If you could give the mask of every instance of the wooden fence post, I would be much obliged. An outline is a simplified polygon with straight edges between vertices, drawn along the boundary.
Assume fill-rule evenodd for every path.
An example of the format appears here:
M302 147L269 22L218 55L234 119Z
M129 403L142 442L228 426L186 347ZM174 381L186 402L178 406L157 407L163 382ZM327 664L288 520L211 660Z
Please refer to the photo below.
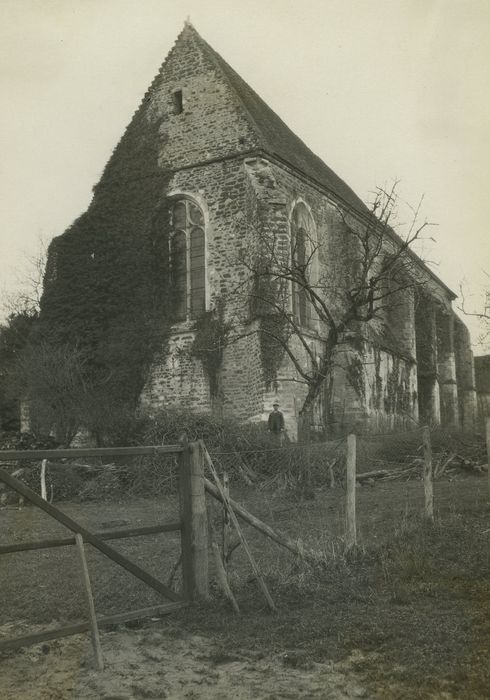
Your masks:
M189 600L207 599L209 595L208 574L208 531L204 482L204 458L199 443L189 443L185 438L181 441L184 448L180 458L180 470L179 479L181 514L183 525L181 536L182 554L182 568L184 595Z
M434 521L433 498L433 478L432 457L430 431L429 426L423 426L422 431L424 461L423 482L424 486L424 516L428 521L432 522Z
M96 616L92 590L84 548L84 542L81 534L76 533L75 537L77 548L79 553L82 571L84 587L89 613L89 617L93 647L96 661L97 669L101 671L104 669L104 664L100 641L99 631Z
M46 479L46 469L47 459L43 459L41 465L41 472L40 476L41 484L41 497L45 500L47 500Z
M486 442L487 454L487 472L488 478L489 498L490 496L490 416L486 416L485 423Z
M346 548L349 549L357 544L356 525L356 434L348 434L347 439L346 468L346 534L345 538L346 544Z
M223 504L222 517L222 556L224 569L227 570L227 558L229 547L231 530L231 526L229 514L227 507ZM229 482L229 478L227 472L223 472L223 490L226 498L229 499L230 495Z

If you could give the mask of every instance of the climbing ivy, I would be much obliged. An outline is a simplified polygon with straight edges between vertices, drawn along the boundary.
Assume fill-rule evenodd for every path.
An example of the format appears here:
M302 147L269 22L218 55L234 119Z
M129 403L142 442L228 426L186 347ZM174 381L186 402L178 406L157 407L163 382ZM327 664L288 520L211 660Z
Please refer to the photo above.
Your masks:
M200 360L209 381L210 394L213 399L219 395L219 375L222 364L224 350L231 327L230 323L225 322L224 318L225 312L225 305L223 299L218 299L214 308L204 313L196 322L194 339L190 350L190 354Z
M361 400L365 399L364 367L364 363L360 357L355 354L349 361L346 367L346 375L349 382L355 391L357 395Z
M258 322L262 370L266 388L269 389L277 380L277 374L284 358L285 346L288 337L289 325L285 314L279 310L274 310L274 306L278 305L286 310L287 296L284 283L265 274L258 264L250 298L250 318Z
M408 413L410 409L410 394L408 377L406 368L402 364L399 358L393 357L393 365L391 370L388 374L387 380L386 395L384 402L384 408L387 413Z
M20 426L20 412L19 397L23 390L19 385L17 369L17 363L19 358L23 353L28 342L30 334L37 318L37 313L26 310L13 313L0 325L0 430L18 430Z
M100 406L118 407L125 420L136 408L156 349L163 349L168 335L172 311L169 290L169 262L168 255L169 217L164 195L169 176L158 167L158 123L150 120L145 112L147 95L106 167L90 207L62 235L54 239L50 247L39 320L31 339L32 347L46 342L54 346L72 347L85 356L82 382L85 390L90 391ZM104 428L104 411L96 412L98 425L90 426L94 431L111 437ZM91 415L86 415L86 422L90 424Z
M165 344L171 311L168 307L168 248L165 229L165 207L145 213L143 200L139 208L140 219L132 208L131 216L121 200L115 205L99 201L64 234L52 243L39 322L32 343L47 342L56 346L67 345L85 353L84 381L101 404L116 405L126 414L137 406L155 350Z
M268 390L277 383L277 375L283 360L285 351L283 346L286 341L288 327L285 320L279 314L263 316L260 320L260 344L261 360L265 385Z

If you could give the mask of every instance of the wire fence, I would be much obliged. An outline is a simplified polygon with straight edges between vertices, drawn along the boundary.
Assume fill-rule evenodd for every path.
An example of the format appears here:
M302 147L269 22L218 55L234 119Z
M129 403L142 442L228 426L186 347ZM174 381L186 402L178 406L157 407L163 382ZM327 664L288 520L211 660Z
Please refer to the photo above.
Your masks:
M98 458L89 458L82 460L37 461L29 460L22 460L15 462L0 462L0 466L8 471L39 494L45 483L47 500L53 502L68 501L83 502L92 501L96 502L117 501L138 498L152 498L156 496L176 493L178 481L178 470L177 457L173 455L150 455L105 462ZM0 483L0 506L6 505L16 499L16 495Z
M99 502L139 498L151 498L176 492L178 468L176 457L171 455L152 455L112 460L107 464L97 458L40 462L25 460L0 464L39 494L43 472L48 501ZM282 446L273 443L256 445L252 444L224 449L210 447L209 451L220 473L226 472L233 485L257 488L262 492L299 493L307 497L312 495L316 489L329 488L334 489L345 485L346 463L346 437L336 440L304 444L292 443ZM424 461L422 433L421 429L399 433L357 434L356 479L362 485L389 481L404 482L421 479ZM472 474L483 469L487 460L484 440L475 437L444 433L439 430L432 430L431 435L433 474L435 480L454 478L461 474ZM16 496L0 484L0 506L10 503Z
M345 439L335 441L318 443L302 444L291 443L286 446L255 449L251 448L229 451L212 450L211 454L221 471L226 471L233 480L249 485L256 485L265 490L277 489L288 490L300 487L311 488L324 483L335 484L339 479L345 459Z
M424 519L427 506L424 477L428 461L421 429L408 432L380 435L361 434L357 435L354 482L355 522L348 532L348 439L279 446L271 444L254 445L250 442L226 449L210 448L211 457L221 482L227 474L231 497L249 512L295 542L330 557L343 556L354 541L361 546L384 545L413 524ZM46 498L85 523L86 527L96 532L124 527L144 527L177 513L177 463L174 455L155 455L113 459L108 464L99 458L51 461L44 463L44 486L42 481L43 463L25 460L1 464L39 494L44 487ZM430 434L434 517L477 513L488 501L485 442L479 438L445 434L434 429ZM62 570L68 575L62 613L67 618L79 603L77 563L71 552L58 549L47 558L42 552L32 552L26 559L15 553L9 561L23 581L21 597L6 567L0 577L0 607L6 619L21 615L29 600L36 600L35 589L45 586L35 613L44 621L58 616L60 608L56 572ZM35 540L42 536L64 537L57 524L51 524L18 501L14 492L0 489L0 505L10 509L1 515L4 525L0 535L0 542ZM154 605L154 597L105 562L98 564L95 551L93 555L97 607L112 613L128 600ZM163 539L150 535L118 545L124 553L139 558L147 568L167 580L176 579L179 551L177 537ZM264 575L286 582L299 574L293 556L243 522L243 530ZM226 523L226 513L220 504L213 502L208 511L235 582L249 576L248 563L235 534Z
M437 517L452 513L476 510L488 497L484 475L487 469L486 447L483 438L445 433L438 429L427 431L429 443L431 496L426 495L428 458L424 443L424 429L396 433L357 435L354 461L355 473L353 479L354 493L351 497L357 517L349 532L348 517L349 508L347 438L334 441L256 450L213 451L212 457L221 475L226 474L237 499L243 498L252 511L289 535L298 538L306 544L333 553L355 543L372 544L387 541L407 527L427 518L427 498L431 500L432 513Z
M347 438L304 444L290 443L281 447L274 443L227 445L227 449L210 448L209 452L220 478L227 477L232 497L270 525L314 548L332 552L343 549L354 542L373 543L385 541L408 524L426 518L427 498L424 488L427 467L422 428L399 433L357 434L354 483L355 494L348 496L348 463ZM167 496L176 495L178 479L177 459L171 455L152 455L103 463L100 459L51 461L44 464L44 486L42 463L26 461L3 465L39 494L44 487L46 499L55 503L64 502L120 505L151 501L153 510L163 507ZM485 480L475 478L486 474L486 452L484 439L432 430L430 434L432 498L432 512L438 517L441 513L471 511L488 496ZM14 493L0 485L0 505L23 505ZM356 523L348 526L348 511L352 509L352 497L355 501Z

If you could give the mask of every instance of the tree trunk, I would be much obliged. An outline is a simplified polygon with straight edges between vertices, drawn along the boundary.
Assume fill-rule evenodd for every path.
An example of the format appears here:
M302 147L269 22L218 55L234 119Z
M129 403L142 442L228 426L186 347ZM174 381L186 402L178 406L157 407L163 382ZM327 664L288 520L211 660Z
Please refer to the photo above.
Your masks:
M306 443L310 441L313 422L313 415L314 405L321 393L327 386L327 392L324 421L328 421L331 411L331 391L333 380L330 357L333 352L329 352L328 357L325 357L322 361L320 370L308 385L308 391L298 417L298 441Z
M311 428L313 420L313 400L306 405L306 400L299 413L298 420L298 442L309 444L311 437Z

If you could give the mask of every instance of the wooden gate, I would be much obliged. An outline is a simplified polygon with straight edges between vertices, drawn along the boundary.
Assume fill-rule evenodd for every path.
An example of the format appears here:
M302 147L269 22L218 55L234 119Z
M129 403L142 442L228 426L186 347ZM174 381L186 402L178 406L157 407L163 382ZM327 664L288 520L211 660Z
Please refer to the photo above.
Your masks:
M0 451L0 461L56 459L69 459L77 457L104 457L113 456L176 455L179 466L179 520L145 527L103 532L92 532L38 495L24 484L0 468L0 480L74 533L73 537L0 545L0 555L4 554L63 546L76 545L80 555L89 614L89 619L71 625L20 637L0 640L0 650L12 649L91 630L98 666L103 667L98 638L98 626L110 625L151 616L166 614L186 606L192 601L208 597L207 535L203 456L198 444L184 441L177 445L106 448L81 448L57 450L38 450ZM170 601L157 606L100 617L96 616L93 601L89 574L85 558L84 543L88 543ZM106 541L150 534L181 531L182 592L177 593L110 545Z

